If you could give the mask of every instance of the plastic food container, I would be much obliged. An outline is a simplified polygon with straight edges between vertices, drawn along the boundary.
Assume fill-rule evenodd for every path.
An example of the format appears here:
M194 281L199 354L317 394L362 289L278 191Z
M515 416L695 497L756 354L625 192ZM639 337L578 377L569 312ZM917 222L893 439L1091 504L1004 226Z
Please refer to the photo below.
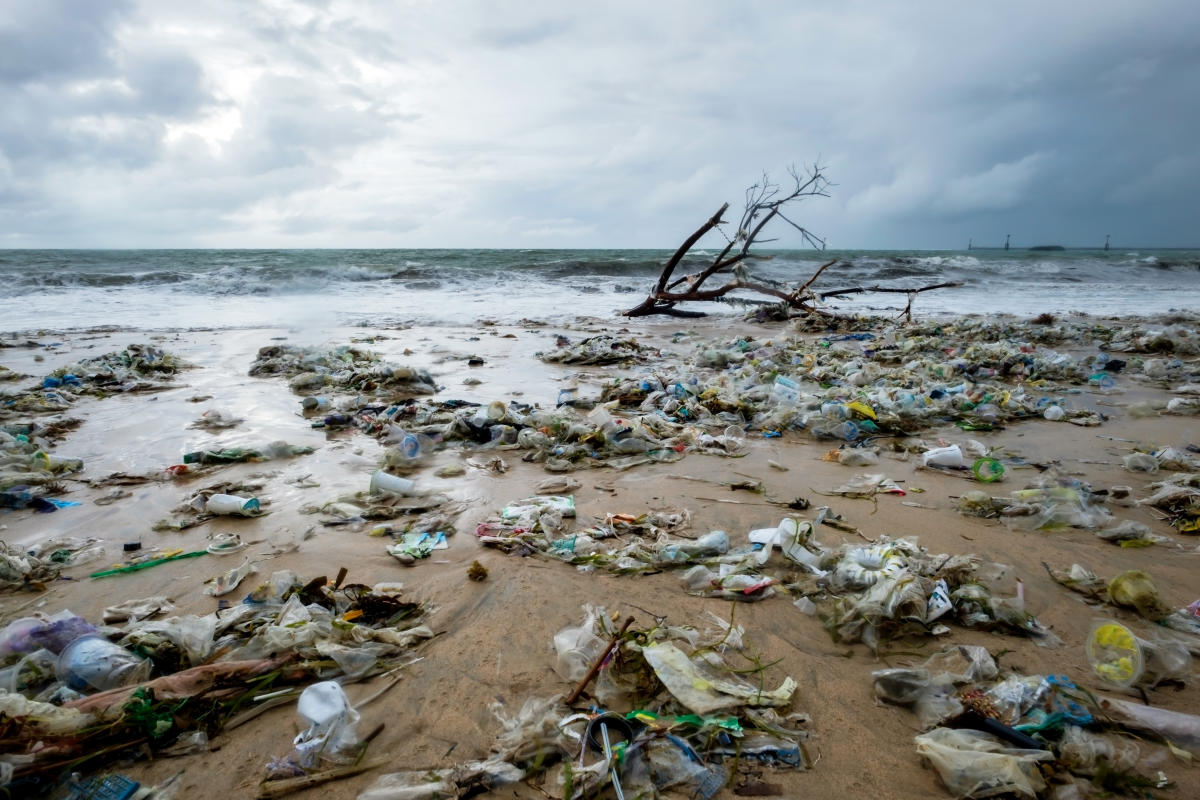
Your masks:
M1179 642L1167 641L1148 641L1136 636L1125 626L1109 619L1094 623L1086 644L1087 655L1094 672L1101 678L1113 684L1127 688L1137 686L1151 687L1164 680L1186 678L1190 673L1191 657L1186 647Z

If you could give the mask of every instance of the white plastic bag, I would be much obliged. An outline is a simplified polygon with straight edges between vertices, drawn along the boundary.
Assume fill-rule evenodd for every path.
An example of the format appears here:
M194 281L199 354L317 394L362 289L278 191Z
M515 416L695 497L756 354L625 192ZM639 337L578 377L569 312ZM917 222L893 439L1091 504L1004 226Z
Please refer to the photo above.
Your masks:
M302 692L298 701L297 710L303 720L309 723L309 727L295 738L294 743L300 765L307 767L314 767L320 757L336 762L352 760L358 743L355 729L360 716L351 706L340 684L335 681L323 681L309 686Z
M1052 759L1050 751L1018 749L1008 746L989 734L976 731L937 728L915 738L917 752L931 763L948 789L958 797L985 798L1009 793L1034 799L1046 785L1036 765L1040 761Z

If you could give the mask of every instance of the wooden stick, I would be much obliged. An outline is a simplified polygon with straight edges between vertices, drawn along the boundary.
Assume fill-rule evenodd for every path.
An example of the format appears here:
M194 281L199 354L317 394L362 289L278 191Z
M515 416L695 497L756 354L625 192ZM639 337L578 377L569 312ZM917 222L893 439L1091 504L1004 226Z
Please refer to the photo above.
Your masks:
M596 676L612 650L619 644L619 640L634 621L632 614L624 622L619 630L612 638L608 644L595 660L587 673L579 684L567 698L564 703L569 706L576 702L587 686Z
M260 786L258 797L261 800L271 800L290 793L347 777L353 776L390 763L389 759L381 758L355 765L340 767L320 772L298 777L264 781Z

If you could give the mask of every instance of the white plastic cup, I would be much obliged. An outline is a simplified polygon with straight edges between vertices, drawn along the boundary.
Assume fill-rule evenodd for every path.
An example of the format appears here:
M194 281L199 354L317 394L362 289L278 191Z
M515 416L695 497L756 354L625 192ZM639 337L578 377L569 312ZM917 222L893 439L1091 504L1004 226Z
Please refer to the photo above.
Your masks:
M392 475L382 470L378 470L372 474L369 490L373 493L387 493L410 496L415 494L415 483L411 480L398 476Z
M947 447L931 449L925 452L922 457L923 466L931 466L957 468L963 468L965 464L962 452L958 445L952 445Z
M1060 406L1056 405L1052 405L1047 407L1043 413L1044 418L1049 421L1060 421L1064 419L1065 415L1065 410Z
M214 494L208 498L205 508L208 513L219 515L231 515L252 516L260 507L260 501L256 498L246 498L238 496L222 494Z

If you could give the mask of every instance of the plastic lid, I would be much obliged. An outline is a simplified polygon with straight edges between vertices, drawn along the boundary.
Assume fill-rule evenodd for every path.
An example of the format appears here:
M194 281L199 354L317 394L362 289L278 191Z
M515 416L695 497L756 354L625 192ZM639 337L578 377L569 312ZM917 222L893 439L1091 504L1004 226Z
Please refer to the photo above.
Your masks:
M1087 655L1094 671L1100 678L1114 684L1125 687L1133 686L1142 676L1144 669L1144 657L1140 643L1128 628L1116 622L1104 621L1094 625L1088 638L1086 646Z

